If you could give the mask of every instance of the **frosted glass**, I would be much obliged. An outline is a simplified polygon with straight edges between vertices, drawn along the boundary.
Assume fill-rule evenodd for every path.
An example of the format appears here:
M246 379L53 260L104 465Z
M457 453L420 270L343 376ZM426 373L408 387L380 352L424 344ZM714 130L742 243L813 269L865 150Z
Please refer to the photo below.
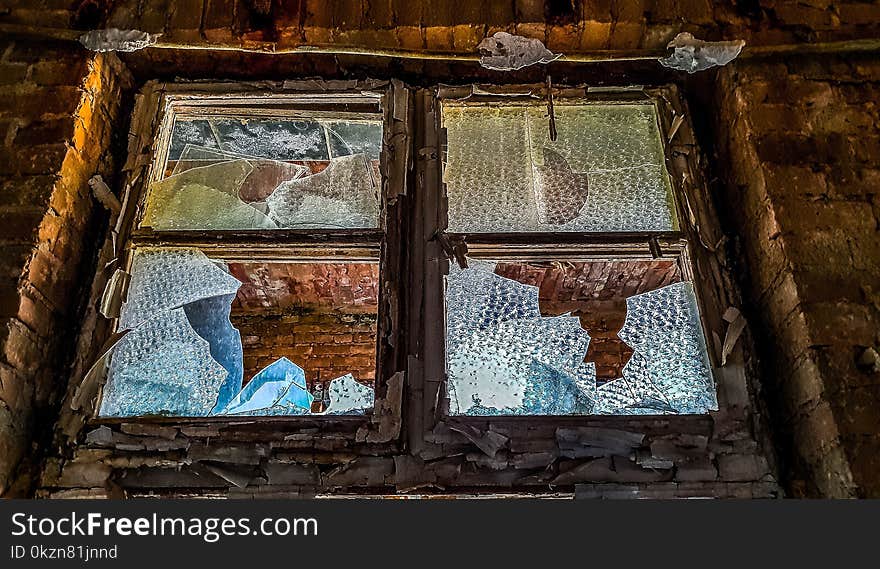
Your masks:
M626 320L618 336L635 351L622 370L622 377L597 385L595 363L584 360L591 340L587 330L583 329L579 318L566 315L550 317L540 316L538 288L494 274L494 263L468 259L469 269L451 267L446 290L447 370L450 413L472 415L668 414L703 413L717 409L716 395L692 283L677 283L626 298Z
M332 157L336 157L362 153L372 160L378 160L380 156L382 140L382 125L378 122L332 122L326 124Z
M215 296L235 294L241 285L237 279L218 266L200 251L196 249L172 248L144 248L135 251L132 263L128 297L121 310L120 329L134 328L145 321L172 308L176 308L192 302Z
M592 104L574 105L556 104L555 109L557 141L549 140L547 112L544 107L510 105L494 107L449 105L443 107L443 119L447 134L447 153L444 174L448 199L448 230L452 232L631 231L669 231L677 228L655 108L648 104Z
M648 408L663 412L688 413L704 413L718 408L714 383L698 312L695 294L691 283L681 282L628 298L626 321L618 336L635 349L633 356L623 369L623 378L628 384L633 395L633 402L628 406ZM616 409L615 413L623 413L623 409Z
M334 157L360 153L366 154L370 159L378 160L382 144L382 121L378 119L339 120L335 119L311 119L283 120L259 118L197 118L176 120L173 128L169 156L172 161L182 158L187 145L206 147L247 156L286 161L299 161L328 160Z
M451 268L447 283L447 370L451 413L457 414L487 415L494 414L584 414L592 410L595 386L595 368L583 362L590 338L576 317L541 317L538 304L538 289L494 274L494 264L469 259L467 269Z
M349 414L362 414L374 406L374 390L356 381L352 374L347 374L331 381L329 385L329 396L330 402L324 413L328 415Z
M283 183L267 198L269 217L281 227L298 228L377 228L379 220L379 206L378 189L372 168L363 153L332 159L326 169L313 175Z
M192 416L206 416L214 406L229 372L211 356L209 342L199 336L190 324L183 309L177 308L163 313L146 322L122 338L114 350L100 411L100 415L105 417L151 415Z
M179 158L187 144L211 147L237 153L276 160L329 160L327 138L322 124L314 120L291 120L219 118L205 119L177 119L173 128L169 158L173 160Z

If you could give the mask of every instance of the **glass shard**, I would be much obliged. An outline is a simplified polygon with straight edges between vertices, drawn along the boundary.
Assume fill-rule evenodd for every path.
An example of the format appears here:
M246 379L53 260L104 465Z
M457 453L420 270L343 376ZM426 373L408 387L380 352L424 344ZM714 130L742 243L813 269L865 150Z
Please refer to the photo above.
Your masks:
M365 122L334 122L326 123L332 157L337 157L363 153L369 160L378 160L380 156L382 140L382 123L371 121Z
M241 200L239 196L240 189L254 172L254 167L248 160L234 160L191 169L156 182L150 185L146 209L141 225L159 230L199 229L271 229L276 225L258 209Z
M144 415L206 416L214 406L228 374L227 370L211 356L209 342L199 336L190 324L183 309L177 308L157 315L128 334L118 343L112 356L109 373L100 411L102 417L124 417Z
M243 374L243 349L240 333L232 324L230 320L231 309L235 294L228 294L203 299L184 305L183 308L191 326L199 336L208 342L211 356L227 370L228 374L219 392L213 412L225 407L242 388Z
M686 71L690 74L717 66L724 66L739 55L745 44L745 40L721 41L705 41L697 39L689 32L681 32L673 40L668 43L667 48L674 48L674 53L658 60L662 65L669 68Z
M237 279L219 267L198 249L144 248L136 251L133 257L128 297L122 308L120 318L120 329L134 328L157 315L192 302L216 296L235 294L241 285Z
M374 390L356 381L352 374L347 374L331 381L329 387L330 404L323 413L328 415L349 414L361 414L372 408L374 404Z
M561 411L566 414L591 412L592 406L591 392L595 385L595 371L583 362L590 339L577 318L562 316L515 319L502 322L474 332L453 352L449 353L447 368L450 389L451 411L456 414L542 414L550 409L556 409L567 401L572 406ZM574 408L577 401L584 403L578 410ZM563 391L577 396L565 397Z
M692 283L680 282L652 291L627 298L627 314L624 326L619 333L620 338L635 349L633 356L623 369L623 378L628 384L635 399L631 406L675 413L704 413L718 408L714 384Z
M237 196L246 203L262 202L283 182L293 180L309 173L309 168L301 165L278 161L252 157L236 153L191 145L187 145L171 171L173 176L193 169L230 161L245 160L249 163L252 169L241 184L237 192Z
M269 217L282 227L295 228L378 228L379 214L378 192L373 170L363 153L332 159L326 169L310 176L283 183L267 198Z
M556 142L549 139L546 113L543 107L510 105L496 107L445 105L442 111L448 146L444 176L448 198L449 220L448 230L452 232L631 231L665 231L677 228L661 137L653 104L633 103L629 104L557 104L554 108L558 135Z
M595 395L595 368L583 362L590 339L576 317L543 318L539 309L538 288L496 275L493 271L496 264L469 259L467 269L451 268L447 283L447 367L451 412L457 414L551 414L590 413Z
M215 148L190 144L186 144L176 160L170 175L175 175L200 167L207 166L222 162L227 162L237 160L246 160L254 158L254 157L222 150Z
M215 414L228 415L255 415L259 416L274 415L301 415L310 413L313 398L307 388L303 369L283 356L262 370L233 398L227 406Z

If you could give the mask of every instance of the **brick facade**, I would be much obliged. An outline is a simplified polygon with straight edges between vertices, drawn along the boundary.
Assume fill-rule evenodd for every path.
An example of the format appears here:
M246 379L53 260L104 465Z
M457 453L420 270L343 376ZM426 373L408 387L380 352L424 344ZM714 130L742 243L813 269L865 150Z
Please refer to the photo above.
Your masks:
M880 143L878 103L880 68L875 57L795 58L737 66L720 74L718 122L729 125L730 137L721 141L729 166L727 201L731 204L748 273L754 317L762 323L765 337L776 345L766 377L782 410L778 416L782 431L787 433L794 489L809 494L878 496L878 457L877 414L880 395L877 372L858 364L861 355L880 341L880 308L876 297L880 279L880 211L878 203Z

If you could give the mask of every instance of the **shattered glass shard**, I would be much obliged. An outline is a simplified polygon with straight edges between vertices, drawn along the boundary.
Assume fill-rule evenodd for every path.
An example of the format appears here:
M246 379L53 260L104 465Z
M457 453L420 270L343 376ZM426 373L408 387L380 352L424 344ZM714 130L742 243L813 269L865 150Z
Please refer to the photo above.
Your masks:
M299 178L308 173L310 169L301 165L273 160L263 159L232 152L187 144L175 165L171 175L176 175L193 169L236 160L245 160L251 165L253 169L244 180L238 190L238 198L247 203L264 201L275 188L283 182Z
M121 310L119 329L128 329L136 327L145 321L170 309L180 307L186 304L215 296L235 294L241 285L237 279L219 267L200 251L196 249L172 248L143 248L135 251L132 263L128 298Z
M583 173L575 173L564 157L557 152L545 146L543 150L544 165L536 165L535 190L539 222L557 225L566 223L576 218L587 201L588 193L588 175Z
M516 319L505 321L484 329L475 331L454 350L448 353L447 363L452 413L460 414L540 414L549 409L559 408L560 402L572 405L565 413L590 413L595 383L595 367L583 363L590 339L577 317L561 316ZM569 393L577 393L577 397L567 397L560 393L560 388ZM574 408L579 401L583 403L578 409Z
M238 197L246 203L261 202L265 201L275 190L282 183L297 179L307 174L310 170L304 166L269 160L250 160L253 169L240 188Z
M154 210L152 215L144 220L144 225L160 230L199 229L203 230L222 229L275 229L276 225L263 212L235 197L198 184L189 184L181 187L165 202L166 209Z
M209 343L198 335L189 322L183 309L177 308L160 314L145 322L121 339L113 353L100 411L102 417L124 417L144 415L206 416L214 406L228 374L227 370L211 356Z
M225 408L215 413L221 415L300 415L310 413L313 398L307 388L303 369L284 357L281 357L254 376L230 402Z
M356 381L352 374L347 374L331 381L329 385L329 391L330 403L323 414L329 415L356 414L363 414L374 406L374 390Z
M281 184L267 199L270 217L282 227L301 228L378 228L379 214L379 202L377 188L372 168L363 153L332 159L326 169L318 173Z
M369 160L379 160L382 142L382 123L377 121L363 122L350 122L329 122L324 125L328 133L332 157L337 157L356 154L365 154Z
M483 329L507 320L522 318L540 317L538 289L498 275L494 273L495 263L469 259L467 269L459 269L457 265L451 265L447 283L447 346L449 351L455 351L463 340L475 330Z
M718 409L715 388L692 283L681 282L627 298L627 313L625 323L618 336L634 349L633 356L623 369L623 377L631 388L636 407L663 408L679 413L703 413Z
M225 407L242 388L243 374L243 349L240 333L232 324L229 317L235 294L226 294L203 299L184 305L183 308L190 323L197 334L209 343L211 356L227 370L228 374L220 390L212 413Z
M166 230L195 229L268 229L276 227L262 212L239 199L239 191L255 168L246 160L234 160L191 169L151 184L145 213L140 226Z
M220 162L224 162L253 159L254 157L210 147L191 144L185 144L172 170L171 174L176 175L196 168L215 164Z
M499 30L490 37L486 37L476 46L480 57L480 66L490 69L505 71L517 70L532 65L549 63L560 57L562 54L555 54L548 50L540 40L507 33Z

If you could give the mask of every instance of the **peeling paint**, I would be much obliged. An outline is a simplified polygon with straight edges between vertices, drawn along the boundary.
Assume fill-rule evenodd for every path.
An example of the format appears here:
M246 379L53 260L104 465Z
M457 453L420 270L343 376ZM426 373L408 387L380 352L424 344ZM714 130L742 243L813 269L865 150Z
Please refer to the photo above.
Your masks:
M681 32L667 46L667 48L674 48L674 53L664 58L660 58L659 62L666 67L692 73L708 69L712 67L725 65L736 58L740 53L745 44L744 40L709 42L697 39L691 34L687 32Z
M514 35L504 32L496 32L493 36L485 38L476 46L480 57L480 65L485 68L502 71L516 70L536 64L547 64L559 58L562 54L555 54L546 48L540 40Z
M92 30L80 36L79 41L87 49L98 52L108 52L112 51L125 52L131 52L143 49L156 43L162 34L152 34L138 30L122 30L115 28L109 28L100 30Z

